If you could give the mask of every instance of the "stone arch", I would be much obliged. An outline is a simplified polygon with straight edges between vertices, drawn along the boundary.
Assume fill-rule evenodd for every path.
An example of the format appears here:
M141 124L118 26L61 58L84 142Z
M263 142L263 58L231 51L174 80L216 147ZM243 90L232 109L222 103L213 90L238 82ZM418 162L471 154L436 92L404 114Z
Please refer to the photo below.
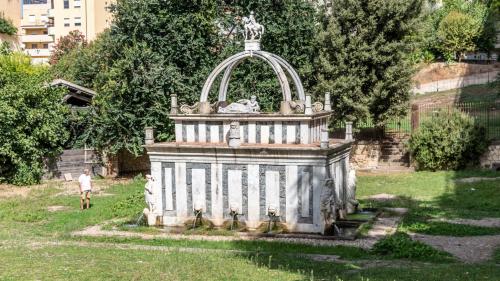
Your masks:
M208 99L208 95L213 84L217 76L224 70L225 70L219 90L218 101L225 101L231 74L235 67L244 60L250 57L256 57L265 61L271 65L278 78L282 92L284 101L292 101L291 92L287 77L283 69L284 68L294 82L300 100L305 100L304 91L299 76L295 71L285 60L278 56L270 53L259 51L245 51L234 55L225 60L214 69L209 76L204 85L200 99L200 102L206 102Z

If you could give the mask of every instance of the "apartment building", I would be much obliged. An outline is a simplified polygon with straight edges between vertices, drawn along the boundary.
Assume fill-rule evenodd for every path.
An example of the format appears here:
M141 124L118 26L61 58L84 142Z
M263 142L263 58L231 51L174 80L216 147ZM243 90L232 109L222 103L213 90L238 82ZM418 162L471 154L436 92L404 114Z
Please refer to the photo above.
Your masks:
M112 18L108 8L114 0L51 0L51 8L49 12L49 17L53 22L53 26L49 30L49 34L53 34L56 40L74 30L78 30L84 35L86 39L90 41L94 40L99 33L110 26Z
M48 62L51 52L58 39L66 35L71 31L78 30L90 41L95 39L99 33L111 25L112 17L108 7L116 0L0 0L0 12L7 18L11 20L18 29L18 35L9 39L27 54L32 57L33 63L44 63Z
M32 57L33 63L44 63L48 62L50 56L50 52L54 43L54 37L49 34L48 29L50 26L48 15L50 5L47 0L24 0L22 4L20 29L19 29L21 45L23 48L25 53Z
M19 30L21 19L21 4L22 0L0 0L0 16L12 22L13 25ZM20 42L18 34L14 35L0 34L0 43L5 41L9 43L11 47L17 50L21 49Z

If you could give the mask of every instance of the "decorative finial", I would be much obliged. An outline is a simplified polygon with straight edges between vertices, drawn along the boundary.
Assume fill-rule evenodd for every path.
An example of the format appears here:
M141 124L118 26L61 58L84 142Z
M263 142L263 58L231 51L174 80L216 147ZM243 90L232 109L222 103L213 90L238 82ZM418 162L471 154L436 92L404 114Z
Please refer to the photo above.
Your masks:
M253 11L251 11L249 17L243 17L242 20L244 24L245 40L245 49L251 51L260 50L260 41L263 35L265 30L264 26L258 23L257 22Z

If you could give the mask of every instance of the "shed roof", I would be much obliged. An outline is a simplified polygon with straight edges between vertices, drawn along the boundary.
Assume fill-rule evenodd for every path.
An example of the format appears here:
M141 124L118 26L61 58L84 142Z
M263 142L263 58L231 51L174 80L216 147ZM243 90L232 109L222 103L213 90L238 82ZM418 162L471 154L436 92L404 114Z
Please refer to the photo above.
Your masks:
M90 89L76 84L62 79L56 79L50 83L50 86L59 86L64 87L68 89L68 94L64 96L63 101L69 104L77 106L86 106L91 104L93 98L96 94L96 92Z

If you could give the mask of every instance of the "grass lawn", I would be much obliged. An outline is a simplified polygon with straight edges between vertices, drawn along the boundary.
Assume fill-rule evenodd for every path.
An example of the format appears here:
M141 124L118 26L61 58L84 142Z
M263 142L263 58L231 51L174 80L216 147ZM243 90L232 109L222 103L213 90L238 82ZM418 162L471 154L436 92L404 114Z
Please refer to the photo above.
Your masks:
M473 176L500 177L499 172L468 171L459 173L453 172L420 173L389 175L360 175L358 182L358 194L364 206L380 207L389 206L410 208L410 212L405 218L396 235L379 242L373 252L350 247L319 247L259 241L229 241L223 242L158 239L73 237L70 232L117 218L135 219L143 208L142 181L114 185L104 190L110 196L95 196L92 200L92 208L83 212L79 210L79 197L62 192L65 188L59 183L52 183L44 188L33 188L26 197L0 197L0 280L498 280L500 275L500 248L496 253L494 260L481 264L469 265L458 262L447 254L411 240L404 233L413 232L460 236L494 234L500 233L499 229L486 229L475 227L465 227L442 222L432 222L428 219L500 217L500 180L466 184L455 182L460 178ZM346 263L316 261L302 257L297 253L339 255ZM399 195L400 199L387 202L376 202L365 198L378 192ZM66 206L64 211L49 212L47 206ZM368 266L372 260L378 260L377 266Z
M438 100L452 100L456 103L481 102L492 102L500 98L500 89L493 83L488 84L473 85L462 88L443 91L433 93L421 94L413 96L412 99L413 102L418 102L423 100L427 101Z

